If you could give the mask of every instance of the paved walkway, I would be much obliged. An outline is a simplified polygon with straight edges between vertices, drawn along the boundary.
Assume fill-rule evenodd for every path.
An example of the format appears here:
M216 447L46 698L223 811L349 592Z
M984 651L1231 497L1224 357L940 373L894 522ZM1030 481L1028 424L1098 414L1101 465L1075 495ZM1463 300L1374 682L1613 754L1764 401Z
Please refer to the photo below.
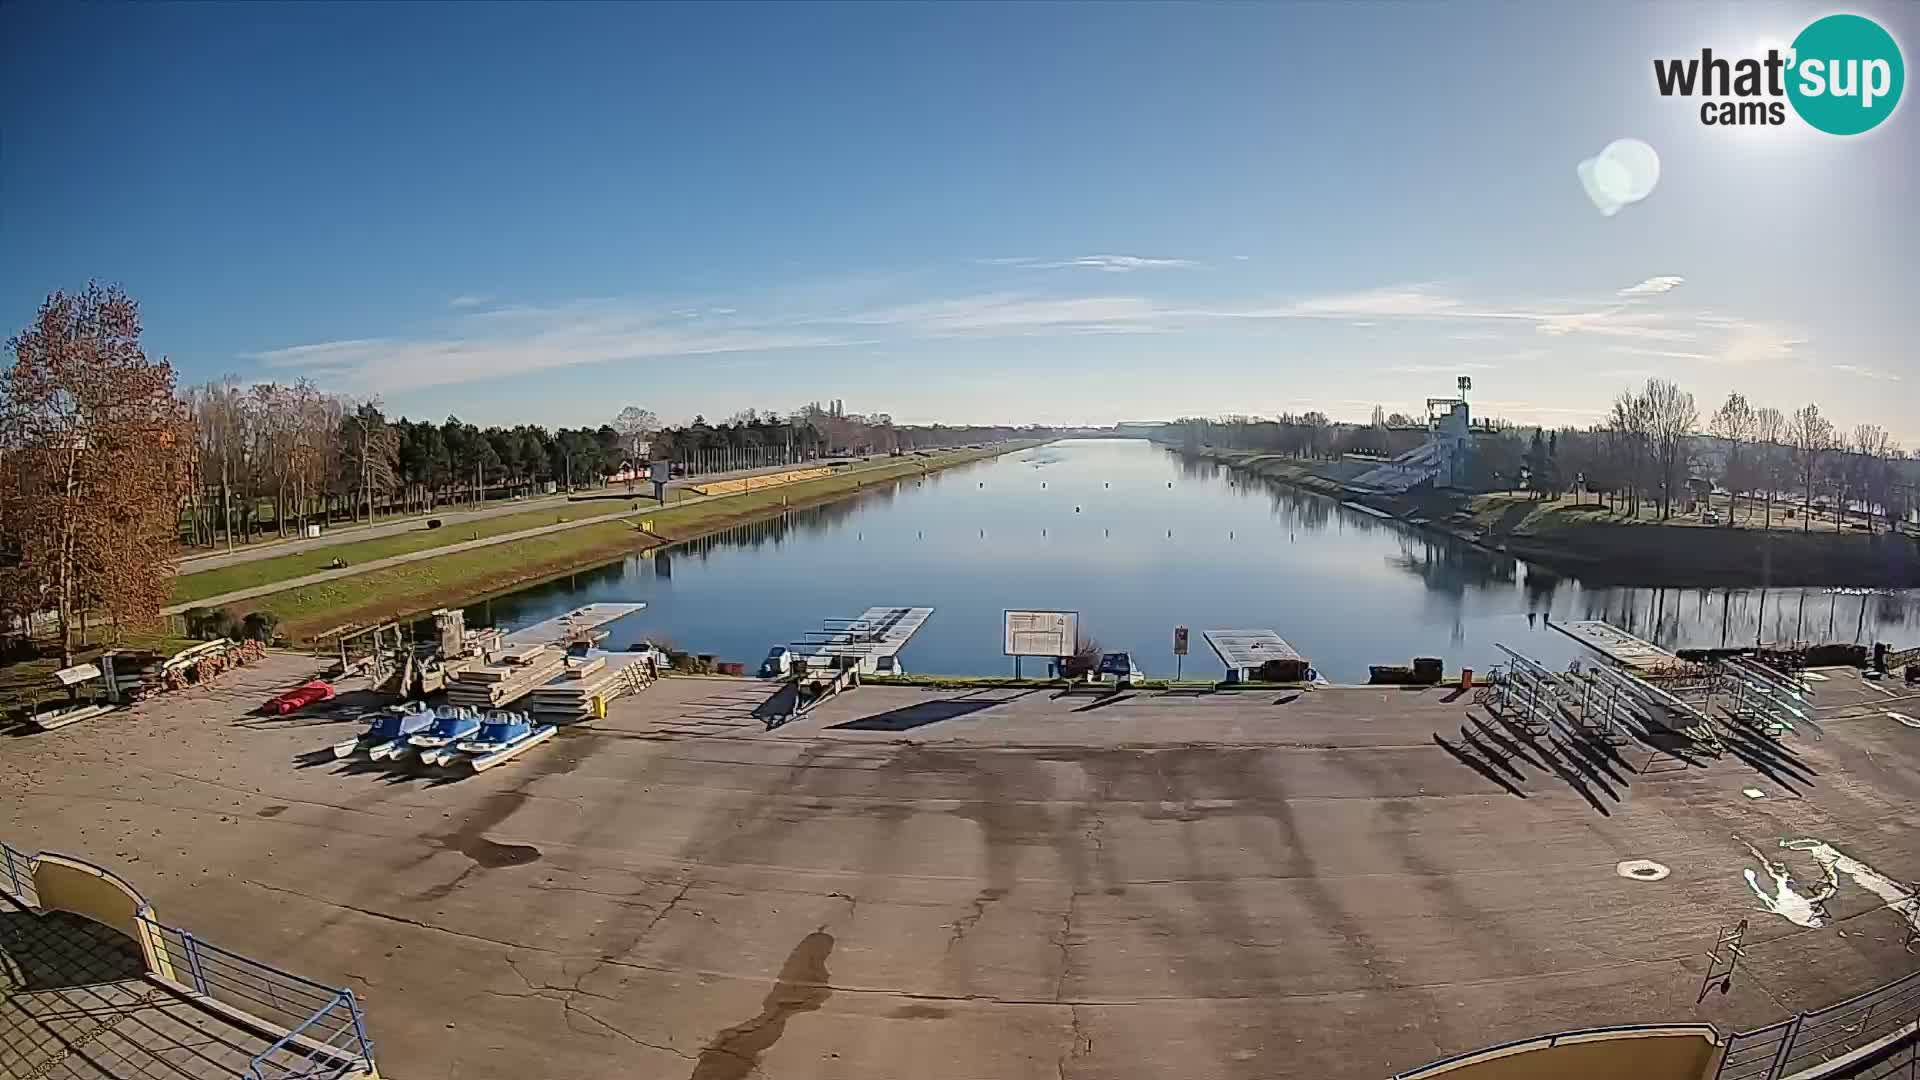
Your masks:
M194 608L216 608L228 604L408 563L427 560L494 545L513 542L647 513L647 509L636 511L624 504L622 509L604 514L377 559L336 569L330 569L169 606L161 612L166 615L178 614ZM722 496L690 498L673 506L692 505Z
M397 518L371 525L352 525L326 529L320 537L257 542L226 551L182 555L174 561L182 573L194 573L394 535L422 528L427 517L437 517L448 527L508 514L523 513L561 507L570 504L568 495L555 495L526 500L505 502L470 510L444 509Z

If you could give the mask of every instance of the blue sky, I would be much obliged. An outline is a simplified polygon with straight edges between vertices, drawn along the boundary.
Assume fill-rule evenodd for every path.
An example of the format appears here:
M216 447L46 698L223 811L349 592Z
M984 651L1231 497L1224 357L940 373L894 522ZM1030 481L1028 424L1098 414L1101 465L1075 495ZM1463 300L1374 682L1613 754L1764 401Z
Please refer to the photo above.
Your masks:
M1873 133L1844 140L1805 128L1704 128L1693 103L1657 97L1651 58L1754 50L1835 9L1816 5L1457 4L805 6L264 4L8 5L0 9L0 321L18 328L50 289L119 281L142 301L150 350L173 357L184 379L308 377L413 415L572 424L599 421L634 402L674 420L833 397L904 420L1080 422L1312 408L1362 419L1373 402L1407 412L1472 373L1482 410L1525 422L1586 423L1621 389L1654 373L1678 380L1710 407L1731 388L1787 410L1812 398L1840 423L1877 422L1920 449L1918 220L1911 203L1920 127L1912 101ZM1606 218L1584 196L1574 166L1620 136L1644 139L1661 154L1660 184L1647 199ZM1848 7L1880 20L1914 56L1920 9L1901 2Z

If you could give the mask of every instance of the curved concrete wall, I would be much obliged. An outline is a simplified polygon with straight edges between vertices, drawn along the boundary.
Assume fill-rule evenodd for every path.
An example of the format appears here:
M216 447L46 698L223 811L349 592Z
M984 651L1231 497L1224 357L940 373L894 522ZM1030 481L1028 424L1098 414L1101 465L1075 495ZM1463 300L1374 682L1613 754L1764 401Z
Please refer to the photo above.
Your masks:
M40 909L66 911L89 919L118 931L139 944L150 972L173 980L174 974L165 949L148 923L137 917L143 912L151 913L143 897L130 885L107 870L82 861L51 853L41 853L36 859L32 875Z
M1714 1029L1706 1025L1679 1025L1675 1026L1569 1032L1495 1048L1401 1074L1395 1080L1537 1080L1546 1076L1558 1080L1614 1080L1626 1076L1638 1080L1703 1080L1708 1076L1718 1043Z

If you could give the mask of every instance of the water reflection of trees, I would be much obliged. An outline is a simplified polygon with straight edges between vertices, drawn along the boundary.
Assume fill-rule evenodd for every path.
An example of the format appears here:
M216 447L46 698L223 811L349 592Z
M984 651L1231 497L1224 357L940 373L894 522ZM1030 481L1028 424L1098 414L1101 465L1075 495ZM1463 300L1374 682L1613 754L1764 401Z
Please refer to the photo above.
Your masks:
M876 503L882 505L890 503L898 496L897 484L889 484L884 487L867 490L851 498L814 506L791 509L775 517L744 523L674 545L667 550L674 557L692 556L703 560L719 549L756 549L769 545L779 546L788 536L829 531L862 508Z
M1730 647L1801 642L1839 642L1869 644L1876 640L1905 641L1907 627L1920 624L1920 592L1855 592L1813 588L1769 589L1695 589L1609 588L1583 591L1577 618L1604 620L1665 647L1712 645Z
M1387 564L1419 577L1429 590L1455 596L1463 595L1467 590L1514 584L1519 563L1513 558L1460 542L1422 535L1407 534L1400 538L1400 553L1387 558Z
M1181 474L1183 478L1202 480L1216 478L1225 468L1217 462L1210 459L1181 455L1175 455L1178 461Z
M1336 502L1323 496L1316 496L1263 477L1258 488L1249 487L1249 493L1264 493L1269 501L1272 516L1294 530L1315 533L1325 531L1332 521L1338 506Z

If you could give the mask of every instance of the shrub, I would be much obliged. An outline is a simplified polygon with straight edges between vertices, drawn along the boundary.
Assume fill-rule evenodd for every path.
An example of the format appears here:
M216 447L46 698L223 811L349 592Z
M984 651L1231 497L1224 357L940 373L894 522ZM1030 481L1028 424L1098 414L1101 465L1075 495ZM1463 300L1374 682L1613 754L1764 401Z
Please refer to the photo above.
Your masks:
M1086 677L1096 671L1103 653L1101 645L1096 639L1089 637L1080 640L1075 653L1071 656L1060 658L1058 670L1061 677L1069 679Z
M238 638L242 632L243 625L233 612L225 608L211 609L202 607L190 609L183 614L187 636L199 640L213 640L219 638Z
M255 611L247 614L241 624L240 631L244 639L260 642L264 644L271 643L275 636L280 619L277 614L267 611Z

